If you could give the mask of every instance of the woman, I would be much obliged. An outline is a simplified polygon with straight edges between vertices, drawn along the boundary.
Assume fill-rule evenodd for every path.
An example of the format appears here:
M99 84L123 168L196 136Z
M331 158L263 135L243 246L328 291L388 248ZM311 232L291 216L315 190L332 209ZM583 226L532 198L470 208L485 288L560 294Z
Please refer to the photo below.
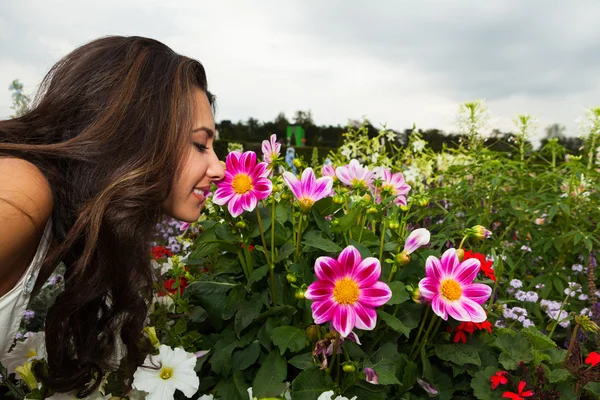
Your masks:
M205 192L212 182L223 178L224 170L212 148L214 132L213 97L208 91L204 68L199 62L177 54L159 41L140 37L104 37L78 48L57 63L46 76L31 110L21 117L0 122L0 311L0 361L10 348L28 299L61 261L66 265L65 288L49 311L45 326L48 369L35 368L36 376L46 387L59 392L80 390L92 382L81 394L95 389L106 371L116 367L111 361L116 343L123 342L125 354L122 361L131 375L146 356L139 346L155 279L149 256L154 229L164 214L183 221L192 222L198 219Z

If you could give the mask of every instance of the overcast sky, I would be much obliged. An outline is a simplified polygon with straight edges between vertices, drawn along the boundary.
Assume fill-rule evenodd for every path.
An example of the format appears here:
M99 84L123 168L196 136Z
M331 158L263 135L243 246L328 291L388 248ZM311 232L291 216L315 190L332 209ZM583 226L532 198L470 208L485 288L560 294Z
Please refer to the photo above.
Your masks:
M548 0L358 1L298 1L102 0L0 0L0 119L11 115L8 86L15 77L24 82L27 93L34 93L43 76L56 61L78 46L98 37L111 34L148 36L160 40L178 52L199 60L206 66L210 88L218 97L218 119L245 120L250 117L270 121L281 111L291 118L293 111L311 109L317 124L346 124L349 119L369 118L375 125L386 123L388 127L403 131L414 123L421 128L439 128L449 132L456 131L456 115L459 103L476 99L485 99L492 113L491 126L508 131L517 112L537 115L541 135L544 127L554 122L566 125L571 136L576 134L576 120L586 108L600 104L600 2L595 0L560 1Z

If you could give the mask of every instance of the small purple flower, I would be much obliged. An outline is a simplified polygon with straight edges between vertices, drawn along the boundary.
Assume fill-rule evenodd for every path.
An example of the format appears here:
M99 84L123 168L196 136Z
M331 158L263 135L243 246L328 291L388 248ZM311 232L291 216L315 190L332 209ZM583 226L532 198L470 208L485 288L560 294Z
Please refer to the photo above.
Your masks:
M35 314L36 313L32 310L27 309L27 310L24 311L24 313L23 317L25 321L28 321L34 318Z
M378 385L379 383L378 376L375 371L374 369L368 368L364 368L364 371L366 375L366 380L368 383Z

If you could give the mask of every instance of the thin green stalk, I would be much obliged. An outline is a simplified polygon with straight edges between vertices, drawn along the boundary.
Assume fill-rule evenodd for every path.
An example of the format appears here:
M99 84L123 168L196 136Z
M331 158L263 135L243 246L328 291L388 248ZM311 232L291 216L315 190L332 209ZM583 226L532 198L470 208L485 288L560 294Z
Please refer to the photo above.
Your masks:
M427 342L427 340L432 329L434 325L438 323L435 317L435 315L433 315L431 319L428 327L420 343L415 352L415 353L412 354L411 358L412 360L416 359L416 356L420 353L422 348L424 347Z
M425 322L428 317L431 310L431 307L427 307L420 324L417 336L413 342L413 344L411 347L409 354L412 354L421 336L425 323Z
M497 277L495 282L494 280L494 284L492 293L490 297L490 300L488 304L488 311L492 306L494 301L495 295L497 288L498 284L498 280Z
M562 311L569 297L569 295L567 295L565 299L561 305L561 307L557 315L556 323L554 323L552 328L548 335L548 337L550 340L555 329L561 321L560 318Z
M383 265L383 252L385 236L385 233L386 225L384 220L381 224L381 230L380 247L379 256L380 264Z
M247 270L247 266L244 258L243 251L242 249L238 250L237 254L245 276L247 281L248 281L249 278L249 274Z
M467 237L466 234L462 239L459 245L458 249L462 249L462 247Z
M302 215L301 215L298 221L298 229L296 239L296 246L295 261L297 261L299 257L300 251L301 232L302 222Z
M263 246L263 250L266 260L267 264L270 265L270 259L268 254L266 242L263 228L262 221L258 207L256 207L256 211L258 223L258 225L261 237Z
M337 356L339 341L340 334L336 330L334 338L334 346L333 353L331 361L331 363L327 369L327 374L330 376L334 365L337 358Z
M271 233L271 258L273 267L274 269L275 251L275 213L276 203L275 196L273 196L272 206Z
M579 324L576 324L576 325L573 331L571 340L564 360L562 364L562 368L565 368L565 366L571 354L576 338L577 332L579 328Z
M361 243L363 232L366 225L367 216L362 214L359 217L359 225L360 231L358 241L358 243Z

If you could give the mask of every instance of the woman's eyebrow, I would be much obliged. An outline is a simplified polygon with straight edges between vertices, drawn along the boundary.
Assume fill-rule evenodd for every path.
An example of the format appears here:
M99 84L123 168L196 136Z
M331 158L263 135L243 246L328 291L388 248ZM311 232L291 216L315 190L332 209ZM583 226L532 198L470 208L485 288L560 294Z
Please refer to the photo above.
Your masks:
M202 126L203 127L196 128L192 130L192 134L198 132L203 131L207 134L209 138L213 138L214 136L214 131L210 128Z

